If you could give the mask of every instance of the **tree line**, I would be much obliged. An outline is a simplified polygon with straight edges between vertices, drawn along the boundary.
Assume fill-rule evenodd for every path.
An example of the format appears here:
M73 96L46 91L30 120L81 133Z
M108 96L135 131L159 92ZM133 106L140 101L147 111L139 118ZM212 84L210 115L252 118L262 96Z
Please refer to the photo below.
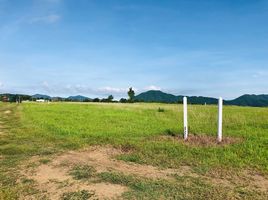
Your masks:
M115 100L113 95L110 95L106 98L95 98L93 99L87 98L81 101L82 100L76 100L65 98L58 97L49 99L45 99L45 100L52 101L63 101L70 102L68 101L87 102L112 102L117 103L115 102L126 103L133 103L138 101L136 100L135 99L135 92L131 86L127 92L128 98L121 98L119 101ZM15 102L20 103L23 101L35 101L38 99L43 99L41 98L33 98L33 97L29 95L15 94L11 94L8 93L4 94L0 94L0 101L7 102Z

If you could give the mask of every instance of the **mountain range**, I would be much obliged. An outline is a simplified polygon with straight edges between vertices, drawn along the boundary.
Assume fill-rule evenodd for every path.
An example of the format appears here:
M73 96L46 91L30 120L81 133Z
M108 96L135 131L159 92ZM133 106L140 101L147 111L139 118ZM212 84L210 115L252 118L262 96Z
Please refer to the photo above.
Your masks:
M31 98L34 99L39 99L54 100L59 99L63 100L67 100L66 99L70 101L81 101L81 102L86 100L90 100L90 98L83 96L79 95L75 96L70 96L66 98L60 97L52 97L47 95L39 94L34 94L36 95L32 95Z
M92 100L89 98L84 96L78 95L76 96L70 96L66 99L73 101L80 101L83 102L81 101Z
M151 91L144 92L134 97L136 101L147 102L153 102L172 103L182 103L183 97L185 96L179 95L178 96L171 94L165 93L161 91L157 90L149 90ZM268 106L268 95L263 95L265 94L259 95L251 95L247 94L242 96L241 96L233 100L224 100L224 104L227 105L248 106L259 107L263 107ZM218 99L210 97L196 96L188 96L188 102L191 104L216 104L218 103Z
M166 93L159 90L149 90L151 91L144 92L139 94L134 97L134 101L139 102L150 102L171 103L182 103L183 97L185 96L179 95L175 95ZM263 94L259 95L254 95L246 94L232 100L224 100L224 104L227 105L247 106L258 107L268 107L268 95ZM30 96L31 95L13 94L0 94L0 102L4 96L8 97L9 101L15 102L19 96L24 100L45 99L55 101L76 101L80 102L89 101L95 101L87 97L79 95L75 96L71 96L67 98L57 97L53 97L46 95L41 94L37 94ZM218 104L218 99L210 97L196 96L188 96L188 104Z

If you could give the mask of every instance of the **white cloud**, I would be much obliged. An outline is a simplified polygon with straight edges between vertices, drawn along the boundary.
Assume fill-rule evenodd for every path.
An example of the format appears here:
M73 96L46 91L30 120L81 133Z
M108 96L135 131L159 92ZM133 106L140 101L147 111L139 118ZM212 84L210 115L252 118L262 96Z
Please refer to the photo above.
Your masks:
M255 72L252 76L253 78L257 78L266 77L268 76L268 71L259 71Z
M161 90L162 88L157 86L151 85L152 86L148 86L143 89L147 90Z
M0 87L1 89L4 85L1 81L0 83Z
M128 88L121 88L109 87L110 86L106 87L98 88L98 91L100 92L104 92L119 93L123 93L128 91Z
M100 94L113 94L122 95L126 95L129 90L129 87L125 88L121 88L106 86L108 87L102 87L97 89L96 92ZM132 89L136 92L140 91L139 90L139 89L132 87Z
M49 85L47 81L43 81L42 85L45 87L49 87Z
M61 16L56 14L51 14L49 15L37 17L32 18L30 21L30 23L37 23L41 22L46 23L54 23L58 22L61 18Z

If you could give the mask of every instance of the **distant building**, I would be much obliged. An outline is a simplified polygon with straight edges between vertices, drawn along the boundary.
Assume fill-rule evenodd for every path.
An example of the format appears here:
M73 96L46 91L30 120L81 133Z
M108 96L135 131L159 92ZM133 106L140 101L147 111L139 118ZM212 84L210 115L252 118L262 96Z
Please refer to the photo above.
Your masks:
M9 102L9 98L7 96L3 96L2 99L3 102Z
M47 102L47 100L41 99L37 99L36 102L38 102L42 103Z

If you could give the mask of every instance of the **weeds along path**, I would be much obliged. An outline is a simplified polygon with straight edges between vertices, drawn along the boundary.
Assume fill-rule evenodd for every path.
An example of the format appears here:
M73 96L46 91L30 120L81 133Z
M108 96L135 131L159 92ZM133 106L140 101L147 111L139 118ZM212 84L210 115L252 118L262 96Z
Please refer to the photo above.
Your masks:
M3 124L0 118L0 137L3 137L5 135L3 131ZM4 158L2 157L4 156L0 155L0 159Z
M0 122L0 136L4 135L3 130L3 124L1 120Z
M11 113L11 111L9 110L0 110L0 140L2 136L3 137L7 136L6 135L5 130L4 131L5 127L4 123L2 119L4 119L2 118L6 116L4 115L7 115ZM4 156L0 155L0 159L4 158L2 157Z
M0 117L0 137L5 135L4 130L4 124L2 120L1 119ZM5 110L7 111L2 111L1 115L2 114L3 115L7 115L11 113L11 111L9 110Z

